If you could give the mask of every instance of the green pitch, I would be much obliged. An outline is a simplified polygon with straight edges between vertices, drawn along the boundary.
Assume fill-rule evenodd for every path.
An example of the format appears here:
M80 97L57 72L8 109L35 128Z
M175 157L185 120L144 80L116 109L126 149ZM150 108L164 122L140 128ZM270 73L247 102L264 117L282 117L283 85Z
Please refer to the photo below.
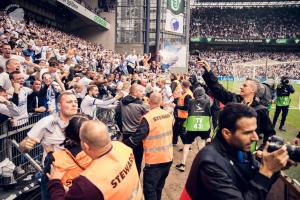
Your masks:
M291 95L292 100L291 103L291 108L289 111L285 124L286 132L279 131L278 128L279 123L280 125L281 115L279 117L277 121L276 131L278 136L282 137L286 141L292 143L297 134L300 129L300 112L299 108L300 90L300 85L296 85L294 84L293 86L295 90L295 93ZM235 81L237 82L229 81L221 81L221 82L225 88L236 93L239 93L239 89L242 83L242 82ZM300 183L300 162L297 167L293 167L285 172L288 174L291 177L299 181ZM273 120L274 110L275 110L275 106L273 103L272 110L270 111L270 115L271 121Z

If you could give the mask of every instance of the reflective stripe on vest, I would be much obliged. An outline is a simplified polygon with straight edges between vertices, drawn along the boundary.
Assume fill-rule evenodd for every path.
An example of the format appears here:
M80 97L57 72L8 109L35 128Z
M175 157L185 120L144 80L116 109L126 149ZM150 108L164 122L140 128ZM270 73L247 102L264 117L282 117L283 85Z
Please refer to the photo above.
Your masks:
M173 123L173 116L166 111L160 108L156 108L149 111L144 117L147 121L149 126L149 133L147 137L143 141L144 152L145 164L155 164L164 163L172 161L173 157L173 152L172 137L173 133L172 129Z
M113 146L110 152L98 159L94 160L92 164L81 175L87 178L91 182L103 193L104 199L108 200L123 199L138 200L143 199L143 194L136 166L132 149L120 142L114 141L112 143Z
M178 106L184 106L184 100L187 95L190 95L193 99L193 92L192 94L191 90L187 90L183 95L179 97L178 102ZM178 118L181 118L186 119L188 116L188 111L178 109Z
M66 172L64 176L62 177L61 181L65 187L71 187L74 178L78 177L92 162L92 158L91 158L82 151L75 156L77 157L73 157L73 155L67 150L58 150L60 151L56 151L52 154L55 160L54 165L59 168Z

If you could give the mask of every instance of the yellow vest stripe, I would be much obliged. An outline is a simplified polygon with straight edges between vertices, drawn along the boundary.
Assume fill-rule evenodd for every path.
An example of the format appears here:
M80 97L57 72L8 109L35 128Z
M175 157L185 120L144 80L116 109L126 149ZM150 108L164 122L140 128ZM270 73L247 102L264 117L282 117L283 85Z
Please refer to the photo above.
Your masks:
M158 152L165 151L172 147L174 145L172 143L164 146L163 146L152 148L146 148L145 147L144 152Z
M164 132L162 133L157 135L149 136L145 139L149 140L154 140L162 138L166 136L168 136L173 134L173 131L166 131L168 132Z

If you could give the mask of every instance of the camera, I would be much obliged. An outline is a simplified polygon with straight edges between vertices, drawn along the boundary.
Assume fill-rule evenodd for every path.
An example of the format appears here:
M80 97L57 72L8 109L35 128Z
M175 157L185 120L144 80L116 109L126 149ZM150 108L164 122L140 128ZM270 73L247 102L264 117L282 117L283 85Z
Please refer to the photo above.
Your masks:
M282 81L281 79L282 84L288 85L289 83L289 81L287 77L282 77Z
M277 150L279 149L285 144L283 139L277 136L272 136L268 139L269 143L268 152L272 152ZM286 144L287 149L289 157L289 159L290 159L296 162L300 162L300 146L290 145L291 144Z

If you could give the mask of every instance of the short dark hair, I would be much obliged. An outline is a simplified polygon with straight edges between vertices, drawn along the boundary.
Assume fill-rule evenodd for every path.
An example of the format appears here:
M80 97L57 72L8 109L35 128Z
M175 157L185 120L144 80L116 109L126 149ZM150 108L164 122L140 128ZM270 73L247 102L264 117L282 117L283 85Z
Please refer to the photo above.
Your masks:
M21 73L20 71L13 71L13 72L9 74L9 79L12 80L13 80L14 76L14 75L18 74L22 74Z
M183 81L182 82L182 86L185 88L189 88L191 84L190 83L189 81L185 80Z
M89 92L95 88L99 88L95 85L89 85L87 89L87 92Z
M44 72L42 75L42 80L43 80L45 75L47 74L51 76L51 73L49 72Z
M221 135L221 130L225 128L229 130L234 134L237 129L237 128L236 124L238 120L244 117L249 118L257 117L257 115L256 111L252 108L240 103L228 103L222 111L220 112L219 117L219 125L218 134Z
M50 58L48 62L49 63L49 67L52 67L60 65L59 64L58 60L54 58Z
M7 45L11 47L12 46L8 43L2 43L1 48L2 48Z

